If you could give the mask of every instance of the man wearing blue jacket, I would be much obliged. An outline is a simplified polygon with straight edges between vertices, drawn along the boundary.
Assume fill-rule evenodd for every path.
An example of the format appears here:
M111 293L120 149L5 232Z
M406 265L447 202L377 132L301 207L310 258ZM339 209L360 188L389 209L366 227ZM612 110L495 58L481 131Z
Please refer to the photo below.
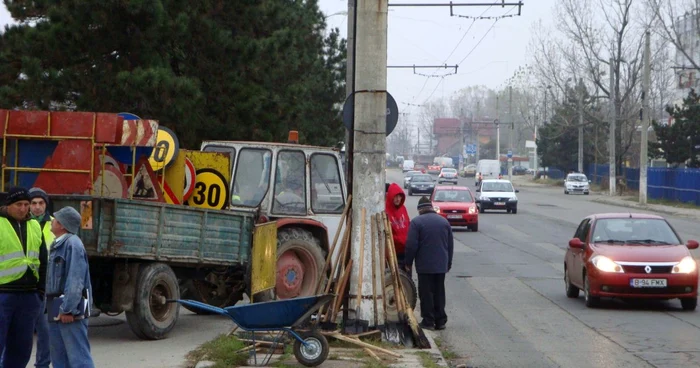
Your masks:
M51 348L51 362L55 368L94 368L88 337L88 324L89 308L91 304L92 294L90 276L87 256L83 243L77 235L81 225L81 216L73 207L65 207L54 213L51 229L56 238L50 248L48 264L46 287L47 305L49 309L49 332Z
M452 268L453 252L453 235L449 222L434 211L431 200L424 196L419 200L418 207L419 216L412 219L409 228L405 252L405 269L410 272L415 259L416 271L418 275L418 284L422 322L420 324L422 328L444 330L447 320L447 315L445 311L446 302L445 287L445 275Z

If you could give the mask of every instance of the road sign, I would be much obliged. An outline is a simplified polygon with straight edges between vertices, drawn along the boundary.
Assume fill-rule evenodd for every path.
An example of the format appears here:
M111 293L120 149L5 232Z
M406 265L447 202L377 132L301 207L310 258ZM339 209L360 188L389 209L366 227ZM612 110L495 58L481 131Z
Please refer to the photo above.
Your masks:
M398 107L396 102L389 92L386 92L386 102L387 106L386 111L386 136L390 135L397 125L398 119ZM343 107L343 114L342 116L344 125L348 130L352 131L353 119L354 93L345 100Z
M465 150L466 154L476 154L476 144L468 144L467 146L466 144Z
M197 171L195 182L194 191L192 195L188 200L188 205L202 208L217 209L224 209L228 202L229 190L226 179L218 172L212 169L204 168Z
M173 131L163 126L159 126L156 141L156 146L149 158L149 161L154 171L158 171L172 164L179 152L179 140Z
M514 157L513 156L513 153L510 149L507 153L507 157L510 158Z

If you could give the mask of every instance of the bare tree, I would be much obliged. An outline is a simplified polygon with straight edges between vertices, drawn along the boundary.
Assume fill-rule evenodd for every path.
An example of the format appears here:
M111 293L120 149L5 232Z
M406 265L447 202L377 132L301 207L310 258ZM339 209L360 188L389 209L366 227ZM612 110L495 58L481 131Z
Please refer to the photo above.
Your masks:
M657 22L654 28L655 33L662 37L674 46L680 57L675 60L678 65L674 66L682 69L700 70L700 45L696 45L696 41L700 36L700 11L698 1L692 0L646 0L647 9L651 12Z
M429 150L431 154L434 153L434 142L435 144L434 129L435 119L450 117L449 107L448 106L444 99L437 99L423 104L420 115L418 130L418 141L427 142L430 148Z

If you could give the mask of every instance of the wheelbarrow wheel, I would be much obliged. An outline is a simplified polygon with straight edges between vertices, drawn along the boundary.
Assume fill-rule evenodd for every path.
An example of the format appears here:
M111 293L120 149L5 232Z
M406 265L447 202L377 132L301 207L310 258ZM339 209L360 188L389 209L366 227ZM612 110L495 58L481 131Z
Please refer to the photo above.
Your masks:
M323 335L316 331L299 332L298 334L303 339L304 343L297 339L295 341L293 350L295 357L300 364L309 367L314 367L320 365L326 360L329 353L329 345L327 340Z

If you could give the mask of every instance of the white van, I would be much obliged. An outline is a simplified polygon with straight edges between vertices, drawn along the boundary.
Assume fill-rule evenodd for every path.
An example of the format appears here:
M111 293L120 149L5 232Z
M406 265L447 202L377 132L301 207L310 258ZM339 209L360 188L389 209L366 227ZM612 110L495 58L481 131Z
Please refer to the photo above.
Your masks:
M413 160L404 160L403 163L403 170L404 174L405 172L414 170L414 168L415 164Z
M479 160L477 165L476 172L480 173L483 179L498 179L500 172L500 162L497 160Z

